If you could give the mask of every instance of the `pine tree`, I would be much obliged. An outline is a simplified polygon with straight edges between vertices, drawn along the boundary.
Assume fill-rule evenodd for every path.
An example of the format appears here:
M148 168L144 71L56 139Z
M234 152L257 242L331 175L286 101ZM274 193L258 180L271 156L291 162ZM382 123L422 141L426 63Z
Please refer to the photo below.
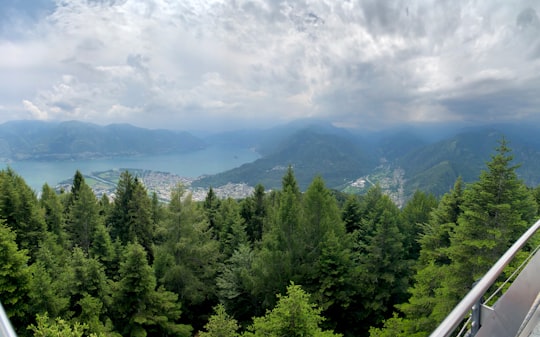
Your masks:
M419 255L420 247L418 240L422 232L423 224L427 223L429 218L430 212L436 207L438 202L432 194L427 194L420 191L416 191L410 200L405 205L400 214L401 221L400 222L401 231L404 235L404 247L407 253L407 258L413 261L417 260Z
M66 205L65 209L68 213L73 204L79 199L79 192L81 188L82 185L85 184L84 177L78 169L74 175L74 176L72 184L70 191L66 200Z
M323 331L319 326L325 319L321 315L321 310L309 301L309 295L300 288L302 287L292 284L287 287L287 291L286 295L277 295L278 299L277 306L262 317L255 317L253 323L248 332L241 335L245 337L273 336L288 336L292 337L297 336L311 336L315 337L332 336L342 336L328 331Z
M241 244L238 248L224 264L216 281L218 288L218 295L220 303L222 303L228 312L234 316L244 326L254 315L262 313L256 297L251 294L253 278L253 265L254 253L248 244Z
M221 201L219 209L220 228L221 228L218 236L221 246L221 251L226 258L230 257L239 246L248 242L248 237L246 232L245 221L240 215L240 209L237 201L231 198L228 198Z
M131 223L129 215L130 211L130 202L132 198L135 181L133 176L128 171L124 171L120 175L119 181L117 185L113 206L111 207L108 220L111 230L111 236L113 240L117 238L124 244L128 243L130 240Z
M474 281L481 277L509 247L528 227L532 222L537 210L535 201L531 194L522 181L518 179L515 171L518 166L512 164L513 157L505 139L503 138L487 166L487 170L481 172L479 180L464 191L462 208L463 212L459 217L458 224L450 237L451 243L449 250L449 255L451 262L449 273L446 277L443 292L447 305L433 310L443 313L447 311L448 306L456 303L472 285Z
M84 179L79 182L79 189L77 193L77 197L73 202L69 210L68 219L68 224L67 229L70 235L70 240L72 245L81 247L86 254L88 255L96 227L100 224L101 220L99 216L99 210L97 200L92 190L84 181Z
M361 286L361 297L357 299L362 308L363 320L367 323L366 330L369 325L377 325L390 316L392 308L395 304L403 302L406 298L406 292L408 284L408 272L409 264L406 259L403 244L403 235L398 228L399 210L389 197L383 194L379 186L375 186L370 189L363 200L361 209L362 219L361 227L354 233L356 249L359 259L359 265L362 270L362 274L359 282Z
M220 201L214 191L212 187L210 187L206 196L204 203L204 209L208 218L210 228L214 230L216 234L220 232L221 228L220 229L217 217Z
M16 243L16 234L0 220L0 261L3 261L0 265L0 298L8 316L12 321L13 326L19 329L19 334L25 326L28 318L26 316L28 309L29 300L28 295L31 275L27 263L29 259L24 250L19 250Z
M91 332L105 332L106 330L103 318L105 311L105 307L110 303L110 292L103 266L97 260L87 257L84 251L77 246L73 251L72 257L68 268L69 272L66 287L68 291L70 300L70 309L76 320L89 326Z
M436 295L441 291L442 283L448 272L450 261L448 254L448 249L450 245L450 237L457 225L457 220L461 213L461 207L463 196L463 180L459 177L452 190L444 195L437 207L431 212L429 221L423 227L419 242L421 248L416 267L417 271L414 279L413 286L409 289L410 297L408 301L397 306L399 310L403 313L404 317L393 317L386 321L384 330L371 330L371 336L423 336L434 330L442 318L433 314L433 310L440 300Z
M121 243L125 245L128 243L139 242L145 249L150 262L152 262L154 257L153 247L154 233L156 226L152 219L152 205L151 200L145 188L139 180L134 178L127 170L120 175L120 179L117 186L116 195L108 220L111 230L111 237L114 239L119 239Z
M180 306L177 302L177 295L167 291L160 287L156 289L156 279L152 269L147 262L146 251L139 243L127 244L123 262L120 267L120 280L114 292L113 299L113 317L116 328L122 335L139 336L144 336L148 334L156 336L190 336L191 327L175 323L181 316Z
M209 228L207 218L201 205L193 202L190 194L181 200L183 190L178 188L172 192L172 200L166 210L165 216L166 240L156 251L156 258L154 266L158 280L168 290L178 294L183 306L190 309L185 316L185 321L193 325L198 329L202 327L213 307L217 304L217 291L215 283L221 257L219 250L219 242L212 239L212 232Z
M299 236L302 216L302 209L300 194L291 167L283 178L283 189L280 193L277 209L271 211L271 218L268 230L263 233L261 248L256 254L253 265L254 278L253 295L261 299L263 308L273 307L276 299L274 294L283 293L290 281L297 281L298 273L297 267L301 264L304 248Z
M360 202L356 195L349 195L347 198L343 207L342 215L342 219L344 223L347 232L351 233L360 228L361 225Z
M55 235L56 237L56 241L61 245L65 247L67 246L66 224L64 213L64 207L60 199L56 193L48 184L43 184L41 196L39 201L40 205L44 210L45 214L45 222L47 226L47 231Z
M206 332L203 331L199 332L199 337L235 337L239 336L238 331L239 327L236 320L227 314L223 305L219 304L221 305L216 306L214 310L215 314L210 317L208 322L205 326Z
M45 239L47 226L44 220L43 210L39 206L38 201L34 193L21 177L16 174L11 168L0 171L0 219L5 220L5 224L11 228L16 234L16 239L18 248L27 250L32 261L33 261L42 241Z
M249 238L250 242L254 243L260 241L262 238L264 220L267 215L267 207L265 199L265 191L263 185L257 183L253 195L243 200L241 206L241 215L246 223L246 231Z

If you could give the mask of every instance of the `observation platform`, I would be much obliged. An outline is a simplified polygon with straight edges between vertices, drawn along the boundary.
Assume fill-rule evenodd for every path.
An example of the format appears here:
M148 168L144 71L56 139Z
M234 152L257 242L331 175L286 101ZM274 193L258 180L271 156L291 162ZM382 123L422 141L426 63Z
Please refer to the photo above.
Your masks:
M505 282L492 294L488 296L486 293L502 273L504 269L527 242L540 228L540 219L524 233L478 282L430 336L435 337L460 336L467 337L540 337L540 246L534 249L527 258ZM502 289L508 289L502 293Z

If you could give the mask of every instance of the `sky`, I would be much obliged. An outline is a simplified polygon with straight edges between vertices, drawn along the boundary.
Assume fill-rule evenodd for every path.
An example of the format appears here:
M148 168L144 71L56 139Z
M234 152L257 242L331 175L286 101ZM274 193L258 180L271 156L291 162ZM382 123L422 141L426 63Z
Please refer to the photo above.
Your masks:
M303 118L325 119L341 127L379 129L407 124L454 123L488 123L514 121L540 122L540 2L536 0L410 0L406 1L266 0L245 1L241 0L0 0L0 122L25 119L60 121L79 120L101 124L126 123L149 128L228 130L276 125Z

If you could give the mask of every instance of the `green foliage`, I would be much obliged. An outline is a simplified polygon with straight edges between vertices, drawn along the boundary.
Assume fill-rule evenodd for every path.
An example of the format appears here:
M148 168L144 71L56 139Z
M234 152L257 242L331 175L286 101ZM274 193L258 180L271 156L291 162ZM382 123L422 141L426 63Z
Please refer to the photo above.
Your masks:
M263 317L254 317L253 324L242 336L247 337L272 336L311 336L316 337L329 336L342 336L328 331L324 331L319 327L324 319L320 314L321 310L311 303L310 303L308 294L303 291L301 287L292 283L287 288L287 292L285 296L277 295L278 301L276 307L270 311Z
M116 329L123 335L144 336L148 333L154 335L189 336L191 327L175 323L180 317L180 306L177 302L177 295L167 291L160 287L156 289L156 280L152 269L147 263L146 253L143 247L137 243L127 244L124 259L120 267L120 280L114 290L113 297L114 306L113 315Z
M154 257L153 246L155 224L152 219L152 202L146 190L140 181L132 176L127 170L121 174L117 187L116 196L108 221L111 227L111 237L114 239L118 238L123 244L138 242L143 246L147 253L149 261L152 262Z
M240 215L240 209L238 203L233 198L228 198L221 201L219 208L219 219L220 225L218 226L220 230L218 234L218 239L221 245L221 250L226 257L230 257L232 254L240 245L248 242L248 237L246 231L244 219Z
M279 194L277 209L272 211L272 219L268 229L263 235L260 249L255 257L253 265L254 276L254 283L253 294L261 300L263 308L271 308L275 303L275 294L283 293L290 281L298 281L298 267L303 258L304 248L300 237L301 233L301 227L302 209L300 199L300 195L292 169L290 167L288 172L283 179L283 191Z
M455 292L451 289L469 289L474 281L483 275L489 268L526 229L533 219L537 211L536 204L530 192L518 178L515 172L516 166L512 165L512 156L506 142L503 137L496 153L487 164L487 171L482 171L479 181L470 185L464 192L462 208L463 212L458 219L458 225L451 237L451 244L449 255L452 261L451 269L446 286L449 295L448 302L454 303L463 295L463 291Z
M66 223L63 204L60 198L52 188L45 183L42 188L41 199L40 197L39 203L45 212L44 216L48 232L54 234L58 243L63 246L67 246Z
M218 287L218 292L219 300L229 312L243 324L249 321L253 315L259 312L258 300L251 292L253 285L253 266L254 252L247 243L240 246L224 264L220 273L216 280Z
M349 195L344 204L342 214L342 219L346 228L347 232L351 233L356 230L360 229L362 218L360 211L360 207L361 207L359 199L356 195Z
M16 326L23 329L33 322L32 331L48 336L71 335L190 336L192 326L204 336L333 336L330 330L352 336L409 336L425 336L472 284L527 227L538 213L538 191L527 189L517 177L504 139L479 180L465 188L461 180L438 203L433 196L418 191L401 211L379 186L372 187L363 197L337 195L327 188L321 176L314 179L302 194L291 165L282 178L282 189L268 192L259 184L253 195L243 200L219 199L212 190L204 202L195 202L181 185L174 189L169 204L161 204L154 195L151 199L140 180L123 171L113 202L104 197L98 201L80 173L75 174L72 192L58 195L47 184L43 187L40 201L13 170L0 171L0 248L3 264L0 268L0 297Z
M157 248L156 259L154 266L159 283L165 286L165 288L179 295L183 306L192 309L186 313L186 318L198 328L202 326L207 314L217 303L217 291L215 283L221 258L219 250L219 242L213 239L212 232L209 227L207 218L201 205L193 202L190 195L181 200L180 196L183 192L182 188L174 190L172 200L165 212L165 219L166 241ZM204 316L203 320L199 315Z
M33 337L82 337L85 333L87 326L78 322L76 322L73 324L61 318L56 318L54 321L49 319L48 314L42 315L37 315L36 320L37 321L36 325L30 325L29 328L33 333ZM104 335L89 334L88 337L104 337Z
M438 202L436 198L431 194L427 194L420 191L416 191L410 200L406 204L400 214L400 220L401 232L405 235L404 246L408 259L413 260L417 260L419 255L420 247L418 240L422 232L423 224L428 223L430 212L437 206Z
M433 211L427 224L423 225L423 232L419 240L421 248L413 287L409 289L411 296L408 301L397 306L405 314L405 318L401 319L391 318L384 326L398 327L410 335L417 333L426 334L436 328L436 324L442 319L441 314L433 310L440 302L438 297L444 280L449 272L449 265L451 261L447 251L450 246L450 237L454 231L461 212L461 207L463 196L462 180L458 178L452 190L443 196L438 206Z
M256 185L253 195L243 200L241 204L241 215L246 224L246 232L250 241L253 243L260 241L262 237L264 222L267 215L267 204L265 200L265 192L264 187L260 184Z
M96 197L90 187L84 182L84 178L80 177L79 186L74 198L68 214L68 224L67 228L70 235L70 240L72 245L82 248L84 252L88 254L95 233L96 227L100 224L101 220L99 214L99 210Z
M210 227L218 232L220 231L220 228L216 226L218 225L217 221L217 215L220 202L212 187L210 187L207 193L204 203L204 209L207 215Z
M388 326L395 324L408 335L427 335L450 311L472 286L473 282L483 275L508 248L526 229L537 212L537 205L531 193L517 177L508 146L504 137L488 165L486 170L481 172L480 179L462 191L461 180L457 181L453 191L444 196L439 206L432 213L430 221L424 228L424 234L420 239L421 248L417 273L409 302L398 306L406 316L403 320L386 321Z
M208 322L205 326L206 332L203 331L199 332L199 337L236 337L240 335L237 332L239 328L237 321L226 313L224 306L220 304L214 308L215 314L210 317Z
M26 315L29 303L28 296L31 275L27 263L29 259L25 252L18 249L16 242L16 235L10 228L5 225L4 221L0 221L0 261L3 261L0 265L0 298L8 316L13 320L14 326L21 327Z
M44 220L44 215L42 210L39 206L38 201L34 193L21 177L16 174L12 169L9 169L0 171L0 219L5 220L5 224L11 228L16 234L16 240L19 248L27 250L32 260L40 244L45 239L47 226Z
M361 287L361 295L362 319L372 326L378 325L384 319L389 317L393 306L405 300L407 296L409 262L407 261L403 244L403 235L400 231L398 224L399 220L399 210L389 197L382 194L380 187L376 186L368 191L361 204L362 223L360 229L355 231L355 248L358 253L359 265L363 272L359 280Z

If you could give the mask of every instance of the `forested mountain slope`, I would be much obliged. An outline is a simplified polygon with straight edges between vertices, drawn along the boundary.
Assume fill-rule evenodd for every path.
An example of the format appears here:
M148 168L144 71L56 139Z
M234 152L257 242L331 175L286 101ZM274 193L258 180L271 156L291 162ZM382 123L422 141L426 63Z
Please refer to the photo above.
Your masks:
M206 177L195 182L195 186L220 186L229 182L255 184L260 183L269 188L278 188L280 174L291 164L298 172L298 179L301 189L305 189L310 180L320 174L331 188L364 193L375 184L380 184L383 190L401 188L405 199L410 198L417 189L440 196L450 189L459 175L467 183L476 179L478 173L490 159L490 153L500 139L505 138L514 149L514 163L521 165L516 172L530 187L540 183L540 142L536 140L536 134L540 131L532 127L525 128L504 125L480 127L457 131L450 136L434 141L432 136L428 137L420 130L389 132L366 134L362 137L350 134L340 128L318 128L301 128L283 140L274 133L274 138L262 138L267 140L272 139L276 142L271 146L266 142L263 157L256 161L217 175ZM365 188L346 188L359 178L365 181ZM397 171L402 174L395 186L388 186L388 181L395 180Z
M238 168L219 174L205 177L194 183L198 186L219 186L231 182L243 182L251 185L262 184L267 188L272 189L278 188L281 183L281 178L289 166L293 167L297 173L297 179L301 189L305 190L312 179L320 174L330 186L334 187L345 184L359 176L367 174L376 166L376 158L374 153L370 151L368 146L362 146L357 140L346 136L333 133L327 133L323 130L308 128L300 130L271 146L267 143L268 154L252 163L245 164Z
M105 126L74 121L61 123L34 121L14 121L0 125L0 158L16 160L29 159L70 159L129 155L178 153L197 150L202 148L206 145L202 140L186 132L163 130L154 130L139 128L126 124L116 124Z

